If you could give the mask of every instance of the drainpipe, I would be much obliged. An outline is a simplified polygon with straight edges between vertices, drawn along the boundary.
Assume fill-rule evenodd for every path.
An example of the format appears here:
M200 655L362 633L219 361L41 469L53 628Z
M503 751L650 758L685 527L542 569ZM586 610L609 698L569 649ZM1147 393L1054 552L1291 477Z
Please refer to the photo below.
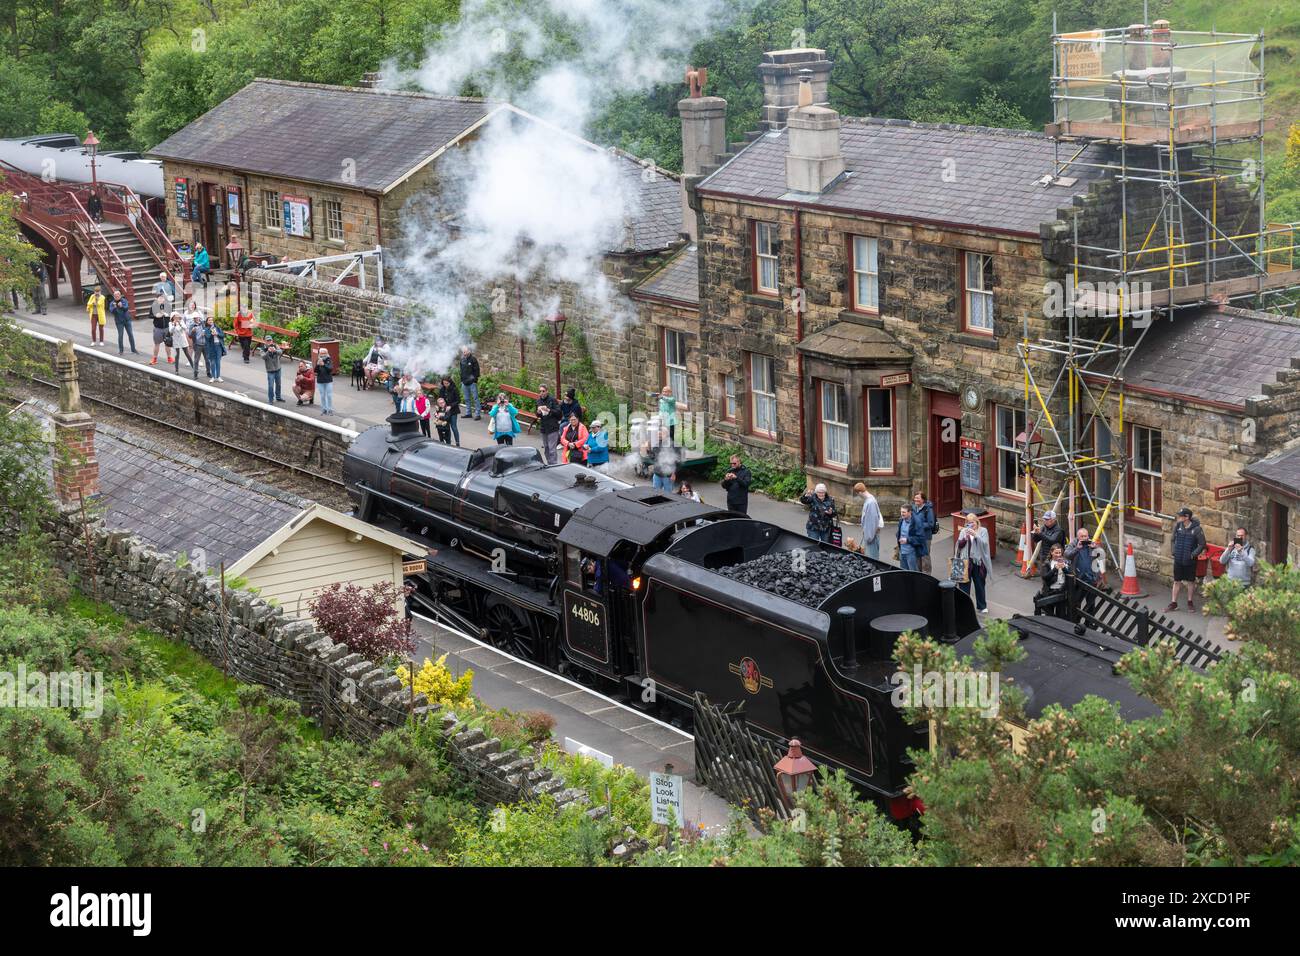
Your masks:
M802 250L802 210L795 208L794 215L795 268L795 286L796 346L803 338L804 308L806 304L806 292L803 285ZM798 389L799 460L801 469L807 461L805 431L805 389L803 353L796 348L797 363Z

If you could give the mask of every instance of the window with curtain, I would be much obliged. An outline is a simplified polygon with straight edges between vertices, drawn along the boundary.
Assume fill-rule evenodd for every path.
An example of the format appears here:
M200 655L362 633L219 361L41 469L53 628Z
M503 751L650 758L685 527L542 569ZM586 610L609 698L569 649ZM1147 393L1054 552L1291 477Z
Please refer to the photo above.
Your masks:
M769 356L753 354L750 357L750 386L752 431L774 437L776 430L776 405L774 360Z
M854 307L858 310L877 311L879 307L878 264L878 239L863 237L853 237Z
M686 345L685 334L677 330L663 329L663 382L670 386L679 405L683 407L687 406L687 390Z
M993 274L993 260L991 256L968 252L964 256L965 266L966 328L971 331L990 334L994 331L993 296L994 279Z
M894 396L893 389L883 388L872 388L867 390L868 471L876 473L889 473L895 471L894 420Z
M755 233L755 277L758 292L777 294L779 290L777 244L778 236L778 226L773 223L756 222L754 227Z
M999 491L1020 494L1024 493L1024 477L1020 473L1021 450L1015 438L1025 431L1026 419L1024 410L998 405L996 411L997 478Z
M841 384L823 381L820 385L821 397L821 432L823 459L825 464L847 468L849 461L849 443L848 398L846 388Z

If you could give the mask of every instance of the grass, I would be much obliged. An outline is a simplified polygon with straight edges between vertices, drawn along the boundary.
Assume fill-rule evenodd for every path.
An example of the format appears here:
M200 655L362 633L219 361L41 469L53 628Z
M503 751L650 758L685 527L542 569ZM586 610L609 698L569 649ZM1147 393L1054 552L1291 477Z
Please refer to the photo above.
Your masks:
M1288 125L1300 116L1300 6L1292 0L1172 0L1169 17L1175 31L1183 29L1240 33L1265 32L1266 116L1277 121L1277 128L1265 137L1269 153L1282 149Z
M102 626L129 630L133 640L153 654L167 673L177 676L205 698L231 708L237 707L237 690L239 683L188 646L161 633L138 626L103 602L96 602L80 592L73 592L64 609L67 614L91 621ZM298 735L304 740L315 741L323 739L319 727L306 716L298 720Z

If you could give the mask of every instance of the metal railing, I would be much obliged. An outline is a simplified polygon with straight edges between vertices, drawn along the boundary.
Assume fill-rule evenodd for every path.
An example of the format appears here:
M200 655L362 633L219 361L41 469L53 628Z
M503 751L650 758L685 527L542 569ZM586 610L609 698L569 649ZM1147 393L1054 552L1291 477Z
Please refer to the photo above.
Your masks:
M1069 618L1078 626L1087 627L1139 647L1145 647L1159 640L1172 639L1178 644L1175 656L1181 662L1195 668L1205 669L1222 659L1222 651L1206 637L1141 604L1106 587L1097 588L1071 575L1066 578L1065 600ZM1046 605L1040 606L1036 601L1035 614L1045 613Z

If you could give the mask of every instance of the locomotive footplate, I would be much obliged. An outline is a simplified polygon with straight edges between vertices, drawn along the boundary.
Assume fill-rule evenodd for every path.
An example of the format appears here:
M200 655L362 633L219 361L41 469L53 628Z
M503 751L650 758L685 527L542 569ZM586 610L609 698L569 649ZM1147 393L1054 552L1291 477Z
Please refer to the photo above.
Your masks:
M548 599L546 592L528 586L508 576L491 572L489 564L480 559L449 548L442 548L429 554L427 575L435 575L441 570L447 576L466 581L507 598L513 603L532 611L552 617L558 617L558 607Z

